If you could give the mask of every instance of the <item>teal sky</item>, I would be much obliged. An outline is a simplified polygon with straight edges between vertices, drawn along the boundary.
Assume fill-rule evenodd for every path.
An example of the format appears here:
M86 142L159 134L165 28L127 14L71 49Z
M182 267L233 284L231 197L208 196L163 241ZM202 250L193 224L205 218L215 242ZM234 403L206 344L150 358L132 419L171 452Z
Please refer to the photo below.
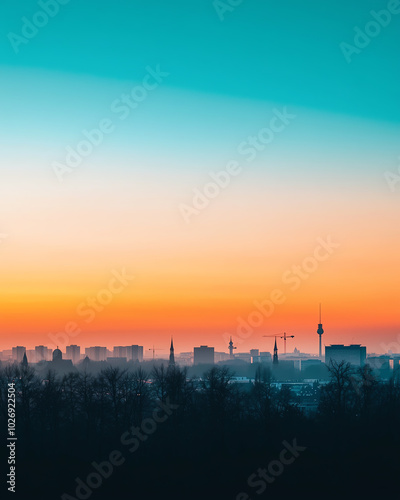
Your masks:
M207 268L205 283L210 283L221 272L226 273L222 287L227 298L232 290L243 298L243 312L251 301L282 285L273 278L311 253L317 237L329 234L342 245L343 253L303 286L310 291L293 297L294 311L302 299L313 312L317 302L343 304L342 310L332 308L332 317L347 315L346 304L357 304L358 311L375 310L378 294L381 314L376 324L397 325L398 305L393 291L398 281L398 191L390 191L384 172L398 172L400 148L400 13L348 63L339 45L344 42L353 44L355 26L363 29L372 19L370 10L380 11L397 0L274 1L245 0L221 21L211 0L116 0L112 1L71 0L16 53L9 40L10 32L21 36L22 18L33 19L40 9L37 0L3 1L0 10L0 148L2 155L0 194L0 232L9 234L0 263L10 280L3 279L4 294L15 283L14 275L49 277L42 287L54 290L53 278L62 293L71 293L69 266L76 266L71 276L80 277L80 266L92 266L94 276L103 276L111 266L125 266L138 270L152 294L160 276L190 276L190 269L204 273L199 261ZM116 129L60 184L53 170L55 162L65 163L67 147L76 148L84 139L83 131L95 129L103 118L111 120ZM242 170L188 225L179 207L194 203L194 191L209 184L211 172L222 171L230 160L237 160ZM113 102L141 82L151 66L169 74L124 121L110 109ZM239 151L239 145L268 126L276 111L285 109L295 117L250 163ZM189 284L181 280L189 304L198 304L198 281ZM226 324L234 328L237 304L232 300L227 310ZM50 330L60 329L68 312L58 311ZM34 278L23 285L34 296L38 284ZM341 327L352 337L351 328L362 328L361 322ZM100 283L88 281L85 287L96 290ZM143 304L147 304L147 287L143 287ZM223 255L220 267L213 255ZM67 249L77 252L71 260ZM169 296L159 298L169 305ZM376 271L377 262L385 269ZM161 285L169 290L168 280ZM179 308L173 313L180 319Z
M399 68L400 15L394 17L389 25L348 65L338 45L343 41L351 43L354 25L362 27L371 19L369 10L385 8L388 1L376 0L349 1L339 0L326 2L286 0L278 2L247 0L226 15L222 23L218 17L211 0L137 1L117 0L110 2L89 0L84 2L72 0L26 45L21 45L19 54L15 54L7 38L9 32L21 33L21 16L31 17L38 11L37 1L23 0L17 2L3 2L1 8L1 61L3 75L14 68L24 68L57 71L70 74L129 81L142 78L145 65L159 64L171 74L166 84L171 88L241 98L283 102L287 104L381 120L399 122L400 102L398 98ZM24 101L33 90L28 80L20 98ZM47 86L46 91L52 97L52 89Z
M37 1L24 0L15 4L3 4L0 19L0 62L2 74L0 89L2 148L13 170L33 172L36 163L45 177L52 162L63 159L66 145L75 146L82 138L82 130L94 128L102 118L116 119L117 129L86 162L86 168L95 163L96 172L109 169L141 169L144 164L156 170L167 168L178 175L184 170L201 176L211 168L221 168L229 159L237 157L238 144L267 125L275 107L286 107L299 117L270 148L268 170L260 154L252 168L268 175L308 176L321 180L329 173L336 178L338 171L355 178L368 171L373 181L386 190L382 172L397 165L400 106L398 97L400 24L400 14L348 64L340 48L340 42L353 43L354 26L364 27L371 18L370 11L386 8L387 2L379 0L320 2L283 1L278 3L245 0L221 21L211 0L175 1L171 4L160 1L126 1L102 2L70 0L27 44L21 44L16 55L7 36L11 33L21 34L23 16L31 19L40 10ZM154 93L121 123L110 111L111 102L143 80L147 66L157 67L170 74Z
M145 158L157 169L165 167L178 172L183 168L201 172L218 167L237 154L238 143L268 124L274 108L286 106L299 117L269 151L269 159L288 164L292 175L308 173L318 177L319 161L325 163L322 172L344 171L355 175L368 170L382 180L382 172L397 156L400 114L400 102L398 98L400 23L400 13L348 64L340 48L342 42L353 43L354 26L364 27L371 19L370 9L378 11L388 6L383 0L320 2L287 0L278 3L245 0L231 12L227 11L221 21L211 0L175 1L167 4L161 1L69 2L26 44L21 44L16 55L8 38L9 33L21 34L23 16L31 20L40 8L36 1L24 0L15 4L4 4L0 22L1 106L3 119L0 126L3 149L12 160L13 168L32 171L34 163L48 164L63 157L65 146L77 144L82 138L82 130L94 128L103 117L117 120L117 129L90 159L101 170L100 163L113 161L113 168L141 168ZM148 66L157 67L170 74L158 89L122 123L110 111L111 103L141 81ZM253 168L263 171L264 164L259 156ZM35 160L29 165L28 152Z

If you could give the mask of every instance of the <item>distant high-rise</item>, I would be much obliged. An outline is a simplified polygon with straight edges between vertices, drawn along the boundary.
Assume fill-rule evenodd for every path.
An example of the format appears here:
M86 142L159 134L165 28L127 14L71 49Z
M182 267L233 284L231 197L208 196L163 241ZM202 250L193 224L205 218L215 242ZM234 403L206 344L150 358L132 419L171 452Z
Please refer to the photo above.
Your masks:
M202 346L198 347L194 347L194 365L203 364L214 364L214 347Z
M128 349L127 346L114 346L113 351L113 353L114 357L119 358L128 358L127 349Z
M26 351L26 347L22 346L12 347L12 358L13 360L19 362L17 363L21 363L23 359L23 357Z
M98 346L92 346L94 347L85 348L85 354L90 360L95 361L105 361L107 357L107 349L106 347Z
M38 363L42 361L49 361L51 353L50 354L50 349L45 346L41 345L37 346L35 346L35 359L36 363Z
M133 346L127 346L127 360L130 361L137 361L142 362L143 360L143 346L135 345L131 345Z
M350 363L351 365L360 366L364 365L366 361L366 347L359 344L354 344L347 346L341 344L339 345L331 345L325 347L325 363L328 364L332 361L339 363L343 361Z
M258 358L260 355L259 349L250 349L251 362L253 363L254 362L254 358Z
M228 354L225 352L220 352L214 351L214 363L217 363L227 361L231 359L229 354Z
M272 361L272 357L270 352L260 352L260 355L258 356L253 356L253 363L269 363Z
M173 340L171 336L170 356L169 359L169 366L174 366L175 364L174 351Z
M273 358L273 364L278 364L278 352L276 338L275 339L274 351Z
M240 353L236 353L234 357L235 360L240 360L249 363L251 363L251 354L248 352L242 352Z
M66 347L66 359L72 360L73 364L79 363L80 359L80 346L76 345L71 345Z
M318 326L317 333L319 336L319 358L322 358L322 335L324 332L323 327L322 329L321 314L321 305L320 303L319 310L319 322Z

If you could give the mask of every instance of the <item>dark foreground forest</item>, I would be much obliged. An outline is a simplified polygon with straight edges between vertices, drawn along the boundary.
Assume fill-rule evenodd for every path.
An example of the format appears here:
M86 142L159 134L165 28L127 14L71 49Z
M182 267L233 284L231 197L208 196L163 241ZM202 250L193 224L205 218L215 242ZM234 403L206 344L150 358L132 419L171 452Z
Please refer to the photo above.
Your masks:
M255 384L232 384L232 373L227 367L215 367L205 373L201 380L188 379L186 369L157 367L147 374L140 367L133 371L109 368L94 376L83 371L59 377L52 371L40 379L32 368L15 365L3 368L0 374L1 413L0 418L2 478L2 498L45 499L182 499L241 500L275 498L372 498L398 492L400 428L400 381L398 371L388 380L378 380L368 366L355 371L348 365L343 363L330 366L330 383L317 387L317 410L306 415L296 406L289 388L276 389L271 385L272 375L267 367L255 369ZM14 381L16 390L16 494L7 491L7 384Z

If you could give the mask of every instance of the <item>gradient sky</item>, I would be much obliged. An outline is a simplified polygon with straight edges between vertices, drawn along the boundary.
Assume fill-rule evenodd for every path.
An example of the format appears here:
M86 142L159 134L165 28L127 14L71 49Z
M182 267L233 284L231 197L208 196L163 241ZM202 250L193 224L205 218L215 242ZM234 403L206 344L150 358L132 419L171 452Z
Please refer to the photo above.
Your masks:
M174 335L176 351L187 351L200 344L214 345L217 351L227 351L227 336L234 335L239 352L254 348L272 351L273 341L260 336L286 331L296 336L287 347L317 353L318 303L323 302L324 343L364 343L372 352L384 352L389 342L399 342L399 227L400 183L393 192L384 177L387 170L397 174L400 163L399 43L400 39L400 13L348 64L339 45L353 42L356 25L362 29L373 19L369 11L387 8L388 1L327 2L286 0L279 2L245 0L221 21L211 0L166 1L70 1L15 54L9 33L21 34L24 16L30 21L40 9L36 1L3 2L0 8L0 87L1 133L0 236L0 280L1 350L17 345L53 344L54 336L75 322L80 334L57 338L84 346L140 344L168 349L170 334ZM53 172L54 162L64 162L67 146L75 147L84 138L83 131L96 128L102 119L111 119L115 130L61 183ZM192 204L193 192L211 181L209 173L223 170L229 161L237 161L242 170L205 209L185 222L179 206ZM168 75L123 121L111 108L112 103L141 83L149 67L158 67ZM268 125L276 110L284 110L296 116L252 161L238 151L239 145ZM314 253L320 239L329 236L339 245L294 291L282 276ZM267 300L273 290L280 289L286 300L244 338L237 337L238 326L255 310L254 301ZM112 276L123 269L135 278L92 318L86 302L99 294L104 297Z

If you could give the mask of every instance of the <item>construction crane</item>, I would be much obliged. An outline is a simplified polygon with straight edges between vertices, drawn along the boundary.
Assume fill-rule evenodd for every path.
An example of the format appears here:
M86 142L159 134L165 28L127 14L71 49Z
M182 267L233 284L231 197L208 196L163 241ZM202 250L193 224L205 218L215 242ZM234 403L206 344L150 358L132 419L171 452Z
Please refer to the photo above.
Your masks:
M153 361L155 358L155 352L157 351L164 350L166 349L156 348L155 348L153 344L153 348L150 348L147 350L152 351L153 351Z
M289 338L294 338L294 335L287 335L285 331L283 334L283 335L278 334L274 335L263 335L263 337L275 337L275 339L278 338L283 338L284 340L284 354L286 354L286 340Z

